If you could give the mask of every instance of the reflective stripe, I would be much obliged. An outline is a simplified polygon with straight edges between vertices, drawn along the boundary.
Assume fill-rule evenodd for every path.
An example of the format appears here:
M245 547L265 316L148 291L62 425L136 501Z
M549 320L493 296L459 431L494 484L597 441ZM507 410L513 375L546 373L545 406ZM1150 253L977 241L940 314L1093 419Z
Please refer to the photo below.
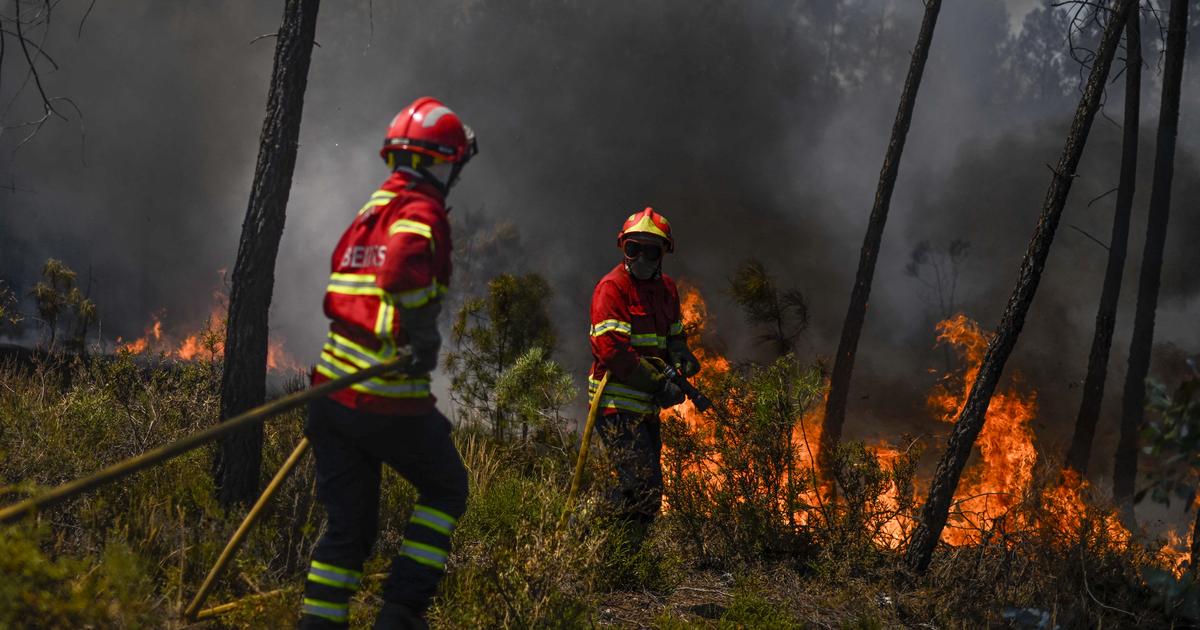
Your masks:
M636 334L631 336L631 344L636 347L650 347L665 348L667 339L651 332L644 334Z
M610 381L605 387L605 394L642 401L648 401L652 400L652 394L644 392ZM599 386L599 381L589 376L589 395L593 395Z
M607 409L615 409L621 411L626 411L639 414L649 414L657 411L657 406L652 403L646 403L626 398L607 395L601 395L600 403L600 407Z
M392 339L394 315L394 300L391 295L383 292L380 296L380 303L375 326L375 335L388 344L392 343Z
M433 239L432 228L428 225L415 220L405 219L400 219L391 224L388 230L389 237L399 233L409 233L418 235L431 240Z
M358 212L359 216L365 213L370 209L374 207L384 206L391 202L397 195L396 193L384 190L378 190L372 195L370 199Z
M435 278L431 285L421 288L399 293L396 296L403 307L408 308L417 308L444 294L448 291L448 287L441 285Z
M321 584L352 590L357 590L361 582L362 572L342 568L312 560L307 580Z
M669 326L669 335L672 336L683 335L684 329L682 321L677 321Z
M630 335L632 331L632 326L630 323L612 319L608 319L592 325L590 331L591 337L597 337L609 332L616 332L627 335Z
M327 288L327 292L348 295L365 295L382 296L387 293L376 285L376 276L372 274L362 274L332 273Z
M422 525L445 535L450 535L457 520L445 513L430 507L415 504L413 513L410 519L410 522Z
M445 551L433 546L413 541L406 541L402 545L400 553L422 564L444 570L447 557L447 553Z
M431 395L429 378L417 378L413 379L402 377L394 379L373 378L350 386L352 390L390 398L425 398ZM319 373L329 378L334 379L349 375L359 371L354 365L348 363L331 352L327 345L325 350L321 353L319 362L315 367Z
M341 604L305 597L303 601L302 614L318 616L335 622L342 623L348 622L349 616L349 604Z

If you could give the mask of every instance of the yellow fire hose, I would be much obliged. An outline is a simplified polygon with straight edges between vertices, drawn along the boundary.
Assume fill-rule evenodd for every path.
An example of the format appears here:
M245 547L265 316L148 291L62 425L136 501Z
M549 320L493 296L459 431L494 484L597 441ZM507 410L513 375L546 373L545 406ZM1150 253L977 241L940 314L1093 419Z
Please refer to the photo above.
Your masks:
M232 559L242 542L270 499L301 460L310 445L308 438L303 438L275 475L246 516L221 553L183 614L185 620L195 620L204 602L215 583L216 579Z
M590 403L588 415L585 424L578 456L567 499L557 527L560 531L566 523L579 490L586 461L591 435L598 413L600 400L609 378L610 373L606 371Z
M229 433L261 422L270 417L301 406L312 400L354 384L401 368L409 359L409 353L403 352L397 357L359 371L277 399L213 426L208 429L112 465L93 474L64 484L6 507L0 510L0 524L13 522L41 508L56 504L100 486L123 478L139 471L197 448Z

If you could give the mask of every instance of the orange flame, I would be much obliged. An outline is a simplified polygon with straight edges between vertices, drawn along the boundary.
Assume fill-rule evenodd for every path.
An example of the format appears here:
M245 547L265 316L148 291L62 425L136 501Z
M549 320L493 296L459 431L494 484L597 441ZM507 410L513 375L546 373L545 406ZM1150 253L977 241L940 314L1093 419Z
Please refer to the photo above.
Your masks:
M980 462L965 471L955 496L956 508L949 518L942 539L951 544L977 543L981 533L990 529L1019 502L1032 481L1037 455L1031 423L1037 412L1036 391L1022 391L1021 375L1014 375L1007 389L1002 388L993 394L986 415L986 422L976 441L980 454ZM961 375L946 374L930 394L926 403L943 422L955 422L977 377L989 339L976 323L961 313L937 324L938 342L950 344L966 365Z
M133 354L155 353L167 358L185 361L191 361L204 359L214 361L223 357L228 296L221 290L214 290L209 313L202 325L183 335L181 342L178 336L164 332L165 309L151 315L152 323L146 326L143 336L128 343L117 337L117 351ZM272 339L268 345L267 368L273 371L303 371L305 367L285 351L283 339Z

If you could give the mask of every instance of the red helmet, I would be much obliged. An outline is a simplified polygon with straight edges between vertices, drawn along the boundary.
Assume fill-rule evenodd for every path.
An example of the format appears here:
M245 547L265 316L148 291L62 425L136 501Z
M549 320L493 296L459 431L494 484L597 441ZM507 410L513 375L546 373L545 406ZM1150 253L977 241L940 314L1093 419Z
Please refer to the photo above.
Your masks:
M666 218L654 211L650 206L641 211L629 216L618 235L618 247L623 246L624 240L632 234L645 233L664 239L666 243L666 249L668 253L673 252L674 246L670 225Z
M386 162L391 151L409 151L452 163L465 164L477 151L474 133L455 113L438 100L431 97L423 97L418 99L395 116L389 126L380 154Z

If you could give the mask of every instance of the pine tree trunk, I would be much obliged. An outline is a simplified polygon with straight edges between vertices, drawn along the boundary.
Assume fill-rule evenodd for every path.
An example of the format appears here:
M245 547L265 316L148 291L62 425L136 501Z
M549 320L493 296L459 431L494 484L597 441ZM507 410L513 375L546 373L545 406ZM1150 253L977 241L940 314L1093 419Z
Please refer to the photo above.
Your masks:
M1141 67L1140 15L1135 13L1127 20L1125 37L1127 54L1126 63L1124 118L1120 174L1106 269L1078 416L1065 464L1079 473L1082 478L1086 476L1094 436L1104 394L1106 376L1127 251L1129 227L1136 180L1139 135Z
M1171 0L1156 151L1146 236L1139 280L1134 326L1129 353L1118 445L1115 457L1113 483L1114 497L1130 525L1133 521L1132 503L1137 471L1137 441L1144 410L1145 382L1149 370L1162 263L1169 215L1179 114L1182 74L1187 38L1188 0Z
M921 518L908 550L906 561L913 573L925 573L947 519L948 511L962 471L985 419L985 414L1006 362L1016 343L1038 286L1062 212L1100 102L1121 33L1135 0L1119 0L1105 31L1058 163L1047 191L1039 221L1022 263L1017 281L995 335L990 340L975 382L972 386L936 471L927 500L921 511Z
M822 433L822 460L826 459L833 451L841 437L850 382L857 346L864 321L876 262L906 138L914 111L916 99L941 5L941 0L927 0L924 16L902 93L890 140L882 167L872 210L860 254L858 269L833 368Z
M286 0L282 23L278 34L273 70L255 174L233 274L228 316L222 384L221 413L224 419L263 403L265 395L265 377L268 346L268 313L273 291L274 270L296 158L301 117L320 0ZM262 430L260 426L236 433L221 442L214 465L218 500L225 506L250 503L257 497L261 462Z

